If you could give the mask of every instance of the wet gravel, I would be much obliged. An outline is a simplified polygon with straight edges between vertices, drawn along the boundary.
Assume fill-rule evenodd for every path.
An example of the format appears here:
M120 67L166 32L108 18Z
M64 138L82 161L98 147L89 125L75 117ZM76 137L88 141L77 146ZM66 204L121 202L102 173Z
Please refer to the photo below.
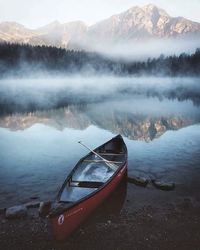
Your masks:
M37 208L32 208L28 209L28 216L22 219L6 220L4 214L0 214L0 245L2 250L18 249L23 250L28 249L43 250L54 250L97 249L113 249L154 250L167 249L196 250L200 249L200 205L198 200L192 197L177 196L177 191L166 192L149 188L139 188L134 185L129 184L125 198L122 203L122 207L118 206L118 210L114 211L112 206L117 207L115 203L116 199L122 193L117 193L103 205L72 235L64 241L60 242L56 242L53 238L48 219L39 217Z

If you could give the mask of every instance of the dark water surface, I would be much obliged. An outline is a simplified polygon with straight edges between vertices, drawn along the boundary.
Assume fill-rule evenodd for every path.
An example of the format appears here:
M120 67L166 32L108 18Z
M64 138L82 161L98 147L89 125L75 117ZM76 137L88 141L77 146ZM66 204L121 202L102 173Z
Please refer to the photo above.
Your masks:
M197 184L200 177L200 108L191 100L181 100L165 98L151 97L136 95L129 95L123 98L96 102L92 103L72 104L61 108L22 113L4 114L0 117L0 200L1 206L9 206L29 201L31 196L38 196L42 199L48 200L54 198L66 176L80 158L86 154L87 150L77 143L80 140L91 147L95 148L119 133L123 136L128 148L129 156L129 173L146 176L153 176L160 179L176 182L178 189L180 185L184 193L190 195L190 188L198 188Z

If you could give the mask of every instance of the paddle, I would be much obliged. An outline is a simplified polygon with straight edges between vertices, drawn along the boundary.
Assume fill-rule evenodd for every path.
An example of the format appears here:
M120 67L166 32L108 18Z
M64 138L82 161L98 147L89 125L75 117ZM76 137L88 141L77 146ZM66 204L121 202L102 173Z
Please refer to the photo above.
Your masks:
M93 150L84 144L80 141L78 143L85 147L86 148L97 156L105 162L111 169L115 171L118 167L117 165L112 163L108 160L104 158L97 153Z

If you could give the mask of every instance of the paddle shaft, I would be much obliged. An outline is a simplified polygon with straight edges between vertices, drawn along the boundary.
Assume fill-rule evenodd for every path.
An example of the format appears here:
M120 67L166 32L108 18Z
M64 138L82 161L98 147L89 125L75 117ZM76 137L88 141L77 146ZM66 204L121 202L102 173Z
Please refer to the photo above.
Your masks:
M78 143L85 147L86 148L97 156L105 162L106 162L106 163L111 169L115 170L119 167L115 164L112 164L107 160L101 156L93 150L84 144L80 141Z

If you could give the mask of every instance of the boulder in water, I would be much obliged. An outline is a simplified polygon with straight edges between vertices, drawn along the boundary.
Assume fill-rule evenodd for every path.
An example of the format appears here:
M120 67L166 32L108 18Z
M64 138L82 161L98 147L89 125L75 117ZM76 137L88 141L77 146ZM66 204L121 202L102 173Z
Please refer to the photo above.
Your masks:
M175 186L175 183L169 182L165 182L157 180L152 180L153 185L157 188L162 190L169 191L174 190Z
M27 207L24 205L16 205L18 206L14 206L6 209L6 218L9 219L21 218L27 216Z
M144 187L146 187L149 182L149 180L147 178L143 177L136 176L132 175L128 175L127 180L129 181L127 182L134 183L136 185Z

